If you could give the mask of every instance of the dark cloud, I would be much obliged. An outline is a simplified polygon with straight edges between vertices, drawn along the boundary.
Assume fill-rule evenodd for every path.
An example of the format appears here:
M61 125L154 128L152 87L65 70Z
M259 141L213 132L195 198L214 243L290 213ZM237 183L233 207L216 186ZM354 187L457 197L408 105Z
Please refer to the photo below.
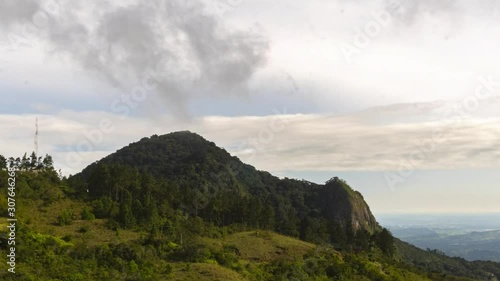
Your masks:
M14 22L22 20L29 21L40 7L38 1L34 0L2 0L0 3L0 24L4 25L8 25Z
M125 92L130 92L137 86L144 82L145 77L150 77L149 82L156 85L156 94L164 99L169 109L185 116L185 104L195 96L214 96L237 95L245 93L246 83L260 66L265 63L268 49L268 41L257 32L247 30L241 31L229 30L214 14L208 14L202 2L173 0L167 1L139 1L134 4L124 5L112 5L116 2L102 2L98 6L70 1L60 2L57 12L48 13L33 1L2 1L0 8L9 17L1 17L0 23L8 30L13 23L20 25L27 24L25 20L37 13L43 14L47 24L36 27L36 39L48 44L52 54L71 59L80 67L98 78L103 79Z

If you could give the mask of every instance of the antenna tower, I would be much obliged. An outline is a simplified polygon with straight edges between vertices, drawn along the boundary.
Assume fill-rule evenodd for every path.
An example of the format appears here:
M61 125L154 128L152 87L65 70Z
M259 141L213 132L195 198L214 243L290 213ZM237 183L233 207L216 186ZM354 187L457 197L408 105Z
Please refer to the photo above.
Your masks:
M38 156L38 133L39 135L38 126L38 118L36 118L36 122L35 125L36 129L35 132L34 141L35 155Z

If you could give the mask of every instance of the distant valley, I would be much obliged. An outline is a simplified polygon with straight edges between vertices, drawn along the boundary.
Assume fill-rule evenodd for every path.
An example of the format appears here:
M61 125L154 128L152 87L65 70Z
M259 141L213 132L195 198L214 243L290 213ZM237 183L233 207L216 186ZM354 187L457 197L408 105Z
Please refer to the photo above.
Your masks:
M500 261L500 214L472 214L462 215L458 214L450 215L441 215L437 214L427 215L407 214L409 215L380 215L378 217L382 225L390 229L394 236L419 247L423 249L437 250L443 252L447 255L461 257L469 261L478 260L483 260Z

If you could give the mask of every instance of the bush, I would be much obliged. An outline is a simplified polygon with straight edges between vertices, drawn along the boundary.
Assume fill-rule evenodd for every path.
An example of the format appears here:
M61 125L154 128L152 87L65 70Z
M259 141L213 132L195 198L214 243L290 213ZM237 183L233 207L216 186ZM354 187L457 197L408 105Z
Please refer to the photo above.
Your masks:
M212 258L212 254L210 250L205 245L199 244L189 244L177 249L177 250L170 255L170 258L177 261L194 262L204 262L207 260Z
M87 233L89 229L88 226L82 226L78 231L78 232L83 233Z
M49 204L59 200L64 197L64 193L63 192L60 188L52 186L47 186L42 189L44 190L40 190L39 194L41 194L40 198L45 201L46 204Z
M171 264L167 264L163 269L163 273L168 275L172 273L173 271L173 266Z
M95 215L89 210L86 207L82 212L81 216L83 220L93 220L95 219Z
M72 213L68 211L64 211L63 213L58 216L57 221L60 226L69 225L72 223Z
M99 218L115 218L118 216L119 212L119 208L118 204L108 197L102 197L102 198L94 200L91 204L92 204L93 211L96 217Z
M67 234L63 236L62 239L63 241L67 242L71 242L72 240L72 236L69 234Z
M8 192L2 192L0 195L0 216L8 216L8 202L6 196L3 194ZM5 182L7 182L6 179Z

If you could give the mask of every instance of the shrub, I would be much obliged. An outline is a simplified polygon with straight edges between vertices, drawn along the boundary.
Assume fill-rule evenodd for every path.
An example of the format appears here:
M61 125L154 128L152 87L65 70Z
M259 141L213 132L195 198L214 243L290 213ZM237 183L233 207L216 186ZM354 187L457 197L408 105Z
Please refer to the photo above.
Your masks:
M72 238L73 237L69 234L67 234L63 236L62 239L63 241L67 242L71 242Z
M92 206L94 213L97 218L115 218L119 213L119 208L118 204L108 197L102 197L104 198L97 199L92 202Z
M88 226L83 226L79 228L78 232L83 233L87 233L89 229Z
M62 226L65 225L70 225L72 222L72 213L66 210L61 214L58 216L57 220L58 224Z
M173 271L173 266L171 264L167 264L163 269L163 273L168 275L172 273Z
M94 220L95 218L95 216L89 209L85 208L82 212L81 216L83 220Z

